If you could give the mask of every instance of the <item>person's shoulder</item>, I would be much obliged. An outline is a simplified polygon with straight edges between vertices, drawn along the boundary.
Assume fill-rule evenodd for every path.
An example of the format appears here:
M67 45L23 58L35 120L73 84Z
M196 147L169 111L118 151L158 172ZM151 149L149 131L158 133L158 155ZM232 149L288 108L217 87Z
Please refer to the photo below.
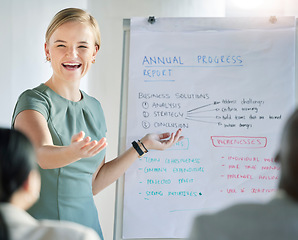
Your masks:
M202 225L202 223L215 224L227 224L232 221L237 221L237 219L243 220L243 216L246 216L246 220L250 215L254 215L258 210L262 210L267 205L265 204L248 203L246 204L242 203L240 204L236 204L232 206L228 207L216 212L208 214L205 214L199 215L195 218L194 223L198 225ZM253 218L256 216L252 216Z
M92 105L98 107L102 108L101 107L101 104L99 100L94 97L89 95L85 92L81 90L84 100L85 101L87 105Z
M52 237L52 239L77 240L100 240L100 239L97 233L92 229L81 225L76 223L64 221L45 220L41 220L40 222L39 220L39 228L43 233L44 237L45 235L45 240L48 235Z
M81 91L83 96L85 100L85 101L92 102L96 104L100 104L100 103L96 98L91 96L82 90Z
M45 89L44 85L40 85L40 86L30 89L28 89L21 93L19 97L19 100L26 101L34 100L41 101L47 101L48 97L48 96L45 91L46 91L46 87Z
M204 214L196 216L193 222L192 230L190 239L214 239L221 235L238 234L240 230L247 231L241 227L244 226L255 227L256 221L254 220L263 215L265 209L267 209L268 204L250 203L239 203L215 212L214 213ZM235 239L234 237L230 239ZM200 236L200 238L197 237Z
M243 216L246 216L248 218L251 216L253 218L255 217L255 213L263 210L269 206L265 203L238 203L214 213L209 215L203 215L204 220L210 220L217 219L220 221L229 218L230 220L234 219L242 219Z
M290 236L297 236L297 228L285 228L285 226L291 226L293 222L297 222L298 208L298 203L286 203L287 199L282 199L274 198L265 202L253 203L240 203L226 208L220 211L210 214L204 214L196 217L193 223L190 240L199 239L223 239L255 239L257 238L266 232L266 239L294 239Z

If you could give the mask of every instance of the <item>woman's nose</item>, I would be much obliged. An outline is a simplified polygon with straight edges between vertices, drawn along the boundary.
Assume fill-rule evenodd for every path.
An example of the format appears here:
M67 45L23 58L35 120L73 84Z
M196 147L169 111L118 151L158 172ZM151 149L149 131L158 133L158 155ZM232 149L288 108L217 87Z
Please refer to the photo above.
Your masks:
M73 58L77 57L77 52L75 47L69 47L67 52L67 56L70 57L75 57Z

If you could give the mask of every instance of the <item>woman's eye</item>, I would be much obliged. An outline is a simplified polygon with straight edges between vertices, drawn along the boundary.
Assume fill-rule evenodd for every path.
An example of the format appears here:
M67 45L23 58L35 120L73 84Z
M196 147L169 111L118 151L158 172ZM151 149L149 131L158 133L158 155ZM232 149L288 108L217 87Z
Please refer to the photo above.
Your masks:
M87 46L85 46L81 45L81 46L78 47L80 48L87 48Z
M57 45L57 47L65 47L65 45L59 44L61 45Z

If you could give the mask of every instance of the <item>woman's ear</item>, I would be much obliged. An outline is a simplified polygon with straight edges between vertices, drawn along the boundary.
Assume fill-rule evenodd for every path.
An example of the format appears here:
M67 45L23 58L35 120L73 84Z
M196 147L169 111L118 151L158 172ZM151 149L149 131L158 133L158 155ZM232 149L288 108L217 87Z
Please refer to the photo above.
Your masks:
M94 59L95 58L99 50L99 46L97 45L95 45L95 46L93 54Z
M48 44L49 43L45 42L44 47L44 49L47 61L50 61L51 57L50 59L50 54Z
M31 187L30 184L30 173L27 178L24 182L22 186L22 187L26 192L30 192Z

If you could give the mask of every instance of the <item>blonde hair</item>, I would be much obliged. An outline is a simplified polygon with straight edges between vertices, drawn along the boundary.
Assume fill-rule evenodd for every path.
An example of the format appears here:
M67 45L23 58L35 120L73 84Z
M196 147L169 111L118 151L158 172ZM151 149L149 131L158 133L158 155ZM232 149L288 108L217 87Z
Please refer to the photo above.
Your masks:
M47 29L45 37L46 42L48 43L50 38L56 29L60 27L63 24L72 21L84 23L87 23L90 27L93 33L95 40L95 44L99 49L100 47L100 33L98 24L94 17L93 17L88 13L85 11L81 9L75 8L67 8L60 11L54 16Z

